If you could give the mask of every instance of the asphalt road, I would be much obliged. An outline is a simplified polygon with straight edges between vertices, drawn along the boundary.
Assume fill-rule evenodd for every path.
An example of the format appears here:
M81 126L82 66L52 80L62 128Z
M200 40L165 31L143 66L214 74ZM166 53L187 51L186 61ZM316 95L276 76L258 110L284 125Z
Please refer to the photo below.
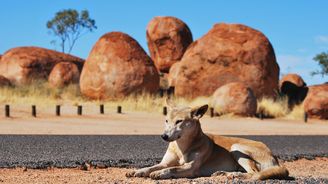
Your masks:
M59 167L76 167L81 165L86 162L102 167L108 166L129 167L140 167L154 164L159 161L165 152L167 145L158 135L151 136L120 136L114 135L102 136L96 135L92 136L46 135L0 135L0 168L22 166L30 168L45 168L50 166ZM244 137L262 141L268 145L276 156L284 160L291 160L304 157L309 158L313 158L317 156L328 156L328 136L241 136Z

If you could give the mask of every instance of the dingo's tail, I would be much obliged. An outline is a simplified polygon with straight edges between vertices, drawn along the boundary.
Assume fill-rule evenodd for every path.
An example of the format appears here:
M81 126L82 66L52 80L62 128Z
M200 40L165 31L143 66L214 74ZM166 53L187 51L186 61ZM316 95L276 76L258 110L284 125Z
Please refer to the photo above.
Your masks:
M281 166L275 166L268 168L264 170L254 174L252 177L254 179L260 180L273 179L287 179L289 175L289 173L287 169L285 167Z

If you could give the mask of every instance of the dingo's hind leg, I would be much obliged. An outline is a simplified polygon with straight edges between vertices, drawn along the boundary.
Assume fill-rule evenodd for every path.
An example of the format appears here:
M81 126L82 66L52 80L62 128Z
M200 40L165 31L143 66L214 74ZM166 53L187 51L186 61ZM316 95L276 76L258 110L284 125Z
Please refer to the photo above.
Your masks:
M289 174L287 169L283 166L279 166L279 164L276 158L270 155L268 155L253 147L253 151L257 156L258 161L254 160L251 156L250 157L252 148L251 148L247 146L238 144L234 144L231 148L231 152L235 159L238 163L246 172L250 174L248 179L256 180L275 179L280 179L287 178ZM261 155L261 157L258 156Z
M251 158L249 152L245 149L243 145L235 144L231 146L231 152L233 156L238 163L247 173L251 173L252 174L258 172L259 172L259 170L256 164L256 161Z

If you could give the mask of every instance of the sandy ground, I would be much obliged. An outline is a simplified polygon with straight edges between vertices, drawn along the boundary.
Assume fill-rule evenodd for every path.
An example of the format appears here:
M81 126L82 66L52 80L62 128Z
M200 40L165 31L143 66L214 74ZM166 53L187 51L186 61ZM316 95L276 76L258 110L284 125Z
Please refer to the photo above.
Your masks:
M16 169L0 169L0 182L5 183L21 184L22 183L86 183L144 183L142 184L165 183L212 183L229 182L229 180L223 176L207 177L188 179L185 178L181 179L165 180L155 181L150 179L140 178L126 178L125 173L131 169L123 168L116 168L96 169L92 168L88 171L85 171L78 168L70 169L59 169L53 168L46 170L37 170L18 168ZM290 172L290 176L295 177L297 183L302 181L303 177L310 177L315 179L320 178L328 179L328 158L317 158L314 160L308 160L302 159L295 161L282 163L287 167Z

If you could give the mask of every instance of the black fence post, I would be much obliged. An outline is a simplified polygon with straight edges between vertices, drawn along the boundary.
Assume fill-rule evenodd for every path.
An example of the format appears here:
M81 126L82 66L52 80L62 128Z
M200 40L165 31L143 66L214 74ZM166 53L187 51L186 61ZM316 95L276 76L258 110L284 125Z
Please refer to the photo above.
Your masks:
M37 114L36 111L36 106L34 105L32 105L32 116L34 117L38 116L35 114Z
M165 105L163 108L163 115L167 115L167 107Z
M77 113L78 115L82 115L82 106L80 105L78 105L77 109Z
M7 105L5 105L5 117L10 117L10 107L7 103Z
M121 106L117 106L117 113L121 114L122 112L122 107Z
M56 116L60 116L61 113L60 112L61 106L60 105L56 105Z
M100 106L100 114L104 114L104 105L102 103Z
M164 90L163 89L159 89L159 93L160 97L163 97L164 95Z
M304 122L307 123L308 119L308 115L305 111L304 113Z

